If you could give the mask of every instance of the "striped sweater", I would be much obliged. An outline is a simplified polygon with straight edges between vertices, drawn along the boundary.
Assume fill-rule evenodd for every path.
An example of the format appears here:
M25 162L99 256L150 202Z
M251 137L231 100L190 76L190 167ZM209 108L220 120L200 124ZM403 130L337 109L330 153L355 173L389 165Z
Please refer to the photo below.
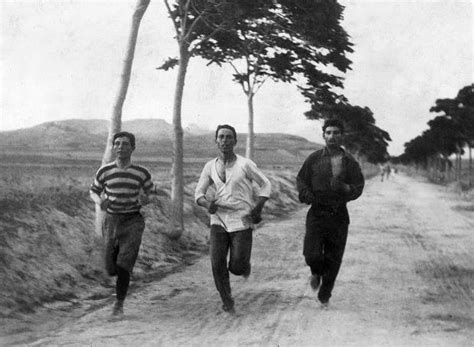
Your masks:
M138 212L141 207L138 198L142 189L147 195L153 187L150 173L143 167L132 164L125 168L119 168L115 162L101 166L97 172L93 183L90 190L100 196L103 192L109 201L107 212L113 214L121 214Z

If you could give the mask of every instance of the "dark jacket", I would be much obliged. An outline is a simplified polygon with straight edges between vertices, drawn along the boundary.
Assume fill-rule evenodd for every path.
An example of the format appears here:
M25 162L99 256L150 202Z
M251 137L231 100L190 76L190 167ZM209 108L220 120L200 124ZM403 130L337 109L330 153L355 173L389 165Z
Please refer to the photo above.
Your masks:
M364 186L364 178L362 174L360 166L352 155L343 150L341 174L337 178L342 182L349 185L350 189L348 193L341 190L335 190L331 188L331 180L333 176L331 165L331 158L326 147L322 149L314 152L306 159L297 176L297 187L299 194L299 200L304 203L313 205L313 209L318 210L346 210L345 206L348 201L357 199L362 193Z

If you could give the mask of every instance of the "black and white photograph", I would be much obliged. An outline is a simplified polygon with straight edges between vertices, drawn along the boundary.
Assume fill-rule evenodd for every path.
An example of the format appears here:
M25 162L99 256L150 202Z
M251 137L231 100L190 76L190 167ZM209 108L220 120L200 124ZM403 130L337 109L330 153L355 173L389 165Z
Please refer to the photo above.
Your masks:
M469 0L2 0L0 10L0 346L419 346L473 346L474 330L474 4Z

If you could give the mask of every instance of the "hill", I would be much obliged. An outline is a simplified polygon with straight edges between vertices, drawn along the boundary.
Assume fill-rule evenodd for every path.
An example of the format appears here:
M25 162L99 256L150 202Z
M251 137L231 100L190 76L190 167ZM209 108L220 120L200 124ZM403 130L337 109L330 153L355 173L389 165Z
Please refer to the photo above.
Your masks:
M34 156L38 160L54 157L73 160L78 159L100 159L104 150L107 136L109 122L105 120L92 120L73 119L61 121L48 122L33 127L0 133L0 147L5 163L21 160L25 163L25 156ZM161 119L137 119L123 122L122 129L134 133L137 137L137 148L135 155L149 161L170 161L172 154L172 125ZM271 164L287 164L299 162L311 151L322 147L299 136L278 133L268 133L264 134L256 134L256 161ZM185 157L191 160L213 157L216 153L213 131L205 130L194 124L184 128L184 137ZM236 148L237 153L241 154L245 153L246 134L238 134L238 144Z

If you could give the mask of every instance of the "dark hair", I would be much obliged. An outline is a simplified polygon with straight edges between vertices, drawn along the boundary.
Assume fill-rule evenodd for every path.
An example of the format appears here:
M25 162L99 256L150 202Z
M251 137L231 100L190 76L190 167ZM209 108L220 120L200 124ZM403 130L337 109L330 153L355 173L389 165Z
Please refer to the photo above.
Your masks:
M340 129L341 133L344 133L344 126L343 122L338 119L329 119L325 121L323 127L322 126L323 133L324 133L327 127L337 127Z
M218 134L219 130L225 128L223 129L228 129L232 131L235 141L237 141L237 135L234 127L231 126L227 124L223 124L225 125L218 125L215 134L215 138L217 139Z
M114 143L117 138L122 137L127 137L129 140L132 148L135 149L135 138L134 134L124 131L122 131L115 134L114 134L112 143Z

